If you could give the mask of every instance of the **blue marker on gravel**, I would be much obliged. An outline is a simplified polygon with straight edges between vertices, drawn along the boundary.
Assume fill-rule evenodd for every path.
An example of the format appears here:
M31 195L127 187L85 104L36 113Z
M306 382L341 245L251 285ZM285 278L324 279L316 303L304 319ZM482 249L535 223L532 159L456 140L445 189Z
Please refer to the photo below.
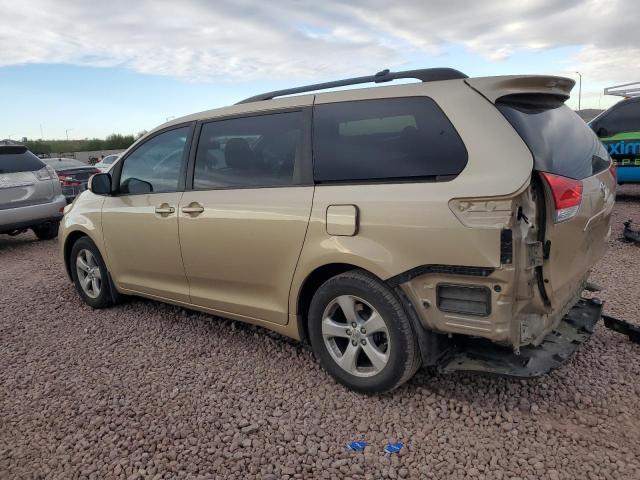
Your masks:
M404 445L401 441L396 443L389 443L385 446L383 450L385 453L392 454L397 453L401 450Z
M363 451L368 444L367 442L363 441L352 441L347 444L347 448L348 450L359 451Z

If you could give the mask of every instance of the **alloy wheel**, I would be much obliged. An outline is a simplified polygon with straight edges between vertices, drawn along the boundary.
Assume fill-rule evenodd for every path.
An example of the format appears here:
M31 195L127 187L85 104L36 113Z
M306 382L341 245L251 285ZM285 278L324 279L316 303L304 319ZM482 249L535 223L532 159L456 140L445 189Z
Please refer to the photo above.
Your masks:
M355 376L364 377L374 376L382 371L389 361L390 346L390 337L385 321L379 313L372 305L360 298L352 295L342 295L337 297L328 304L324 311L322 319L322 333L325 345L332 358L342 369Z
M76 270L79 282L85 294L91 298L97 298L100 294L102 286L102 275L97 261L93 253L87 249L83 249L78 252L76 259Z

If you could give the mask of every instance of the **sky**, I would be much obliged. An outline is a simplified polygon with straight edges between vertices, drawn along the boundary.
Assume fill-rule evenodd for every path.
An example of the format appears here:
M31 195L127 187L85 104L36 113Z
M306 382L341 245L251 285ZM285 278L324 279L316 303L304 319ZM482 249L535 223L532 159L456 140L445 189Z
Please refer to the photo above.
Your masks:
M385 68L396 70L449 66L472 76L515 74L554 74L579 79L577 72L582 74L581 108L607 108L620 98L602 95L604 87L640 80L640 3L636 0L421 0L411 1L355 0L344 2L333 0L238 0L230 1L194 0L171 1L155 0L92 2L77 0L0 0L0 23L0 138L102 138L111 133L131 134L151 129L174 117L231 104L263 91L374 73ZM578 84L567 104L578 107Z

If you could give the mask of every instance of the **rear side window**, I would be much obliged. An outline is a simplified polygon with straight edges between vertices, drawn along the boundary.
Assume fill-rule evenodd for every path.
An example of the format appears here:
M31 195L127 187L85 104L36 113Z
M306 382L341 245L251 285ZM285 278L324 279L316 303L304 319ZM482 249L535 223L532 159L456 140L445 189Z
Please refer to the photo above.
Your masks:
M31 152L24 147L18 146L0 146L0 174L4 174L22 172L37 171L45 167L45 164Z
M194 172L194 189L259 187L298 185L305 183L305 175L303 165L305 149L303 139L303 112L294 111L212 121L203 125L199 139Z
M464 144L448 118L432 99L424 97L367 100L326 104L314 106L314 130L313 134L314 176L317 182L431 179L448 179L459 174L467 164L467 153Z
M588 125L565 104L540 106L530 103L499 103L497 107L526 143L533 155L535 170L551 173L579 180L592 176L609 167L610 158L606 150Z

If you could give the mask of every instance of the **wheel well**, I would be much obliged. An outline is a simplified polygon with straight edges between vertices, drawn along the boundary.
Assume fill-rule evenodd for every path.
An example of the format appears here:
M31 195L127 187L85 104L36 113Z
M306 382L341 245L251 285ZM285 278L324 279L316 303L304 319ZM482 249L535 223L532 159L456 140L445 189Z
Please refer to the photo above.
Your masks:
M310 273L305 280L298 296L297 311L298 326L302 343L309 343L308 332L308 313L313 296L317 290L324 282L333 277L347 271L360 268L354 265L342 263L335 263L321 266Z
M71 273L70 256L71 250L76 241L83 237L87 237L89 236L80 231L74 231L68 235L65 241L64 250L64 261L66 272L70 279L73 279Z

